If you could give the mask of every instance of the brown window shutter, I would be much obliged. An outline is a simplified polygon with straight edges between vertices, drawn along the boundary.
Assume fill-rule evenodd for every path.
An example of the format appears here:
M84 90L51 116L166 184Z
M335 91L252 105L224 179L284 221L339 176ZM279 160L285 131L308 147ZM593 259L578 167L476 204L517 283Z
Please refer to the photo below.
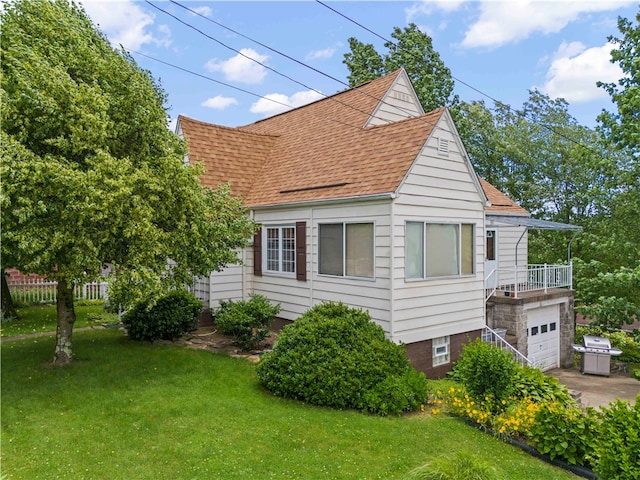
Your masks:
M295 240L296 250L296 278L300 281L307 281L306 274L307 270L306 261L306 222L296 222L296 236Z
M260 225L257 231L254 236L253 243L253 260L254 264L253 267L255 276L262 276L262 228Z

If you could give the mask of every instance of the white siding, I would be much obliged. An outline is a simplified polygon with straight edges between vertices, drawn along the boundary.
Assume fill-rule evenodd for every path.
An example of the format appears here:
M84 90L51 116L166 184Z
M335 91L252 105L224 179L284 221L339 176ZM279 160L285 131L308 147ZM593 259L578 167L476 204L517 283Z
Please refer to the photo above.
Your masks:
M376 108L365 126L371 126L384 124L422 115L424 111L404 70L398 76L393 84Z
M310 208L264 210L255 212L255 221L265 227L271 225L293 225L298 221L305 221L307 225L307 282L297 281L295 275L275 274L263 271L263 275L257 277L252 275L251 286L247 293L258 293L281 305L280 318L294 320L311 307L324 301L341 301L351 306L367 310L373 319L389 334L390 328L390 226L389 221L390 201L369 201L363 202L317 206ZM374 278L370 279L338 277L318 274L318 224L338 222L370 222L374 224L375 248ZM246 272L253 272L253 259L250 253L246 261Z
M210 276L209 283L210 292L209 299L209 308L213 310L219 307L221 300L243 300L243 267L239 265L233 265L227 267L220 272L212 272Z
M513 283L515 278L516 254L516 245L517 247L517 264L519 267L526 268L528 260L527 256L528 248L527 242L528 238L527 234L522 235L526 228L509 225L497 225L498 244L497 248L498 268L499 273L498 284L506 284Z
M394 314L392 340L399 342L409 343L481 329L485 324L484 309L484 245L485 239L484 216L484 200L472 168L466 158L449 116L444 114L400 188L394 204L393 299ZM405 280L404 235L406 221L454 223L470 223L475 225L475 274L466 276L415 280Z

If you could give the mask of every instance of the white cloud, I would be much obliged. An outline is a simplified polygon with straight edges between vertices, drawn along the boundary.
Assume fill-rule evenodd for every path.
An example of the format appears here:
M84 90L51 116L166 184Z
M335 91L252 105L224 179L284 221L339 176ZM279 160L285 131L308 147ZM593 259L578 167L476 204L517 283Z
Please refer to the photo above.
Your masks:
M458 10L466 0L423 0L414 3L405 10L406 19L407 23L415 22L416 18L432 14L437 9L449 13Z
M310 52L305 56L306 60L324 59L328 59L332 57L336 51L336 47L329 47L324 49L318 50L314 50Z
M614 46L609 44L599 47L587 48L579 42L564 43L563 42L555 53L546 76L546 82L540 89L552 98L561 97L571 103L587 102L601 98L608 98L607 92L596 85L596 81L611 82L616 82L624 75L618 65L610 62L610 53Z
M211 7L207 6L202 6L198 7L190 7L190 9L197 13L206 17L212 17L213 13L213 11ZM195 15L192 12L191 15Z
M485 1L480 4L480 17L467 31L461 46L469 48L482 47L494 48L524 39L536 32L546 34L558 32L582 14L614 10L622 6L633 4L633 1L623 0L576 1L566 0L545 1L533 0L501 1Z
M293 93L290 97L284 94L275 93L266 95L255 103L250 108L251 113L262 114L266 117L292 109L312 102L319 99L324 98L324 95L312 90Z
M261 55L252 49L248 48L240 49L239 54L226 60L212 59L206 63L205 68L212 72L222 72L227 80L250 84L258 84L262 82L267 73L267 69L263 66L256 62L264 63L270 57L266 55Z
M225 97L218 95L219 96L212 97L208 99L201 104L202 106L218 110L223 110L228 107L232 105L238 104L238 102L235 98L229 97Z
M122 45L128 49L136 50L147 44L153 44L157 46L168 47L171 43L171 33L168 26L162 24L153 30L155 16L145 11L132 0L114 2L102 1L82 1L82 6L93 21L107 37L114 46Z

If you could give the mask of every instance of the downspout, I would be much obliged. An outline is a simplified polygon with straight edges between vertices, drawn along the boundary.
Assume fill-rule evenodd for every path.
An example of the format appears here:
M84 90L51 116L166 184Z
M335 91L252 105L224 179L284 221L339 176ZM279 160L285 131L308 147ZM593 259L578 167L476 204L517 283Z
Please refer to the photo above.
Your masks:
M573 270L571 258L571 247L572 243L580 231L581 230L576 230L570 241L568 245L567 253L568 263L570 282L569 280L570 285L569 286L572 291L573 289Z
M241 271L242 273L242 299L244 300L248 298L248 282L249 282L248 278L246 262L247 258L247 253L248 251L246 247L243 250L243 257L242 259L243 263ZM251 220L255 220L255 213L253 209L249 209L249 217ZM255 263L255 258L253 260Z
M390 203L390 249L391 253L390 258L390 286L391 284L389 299L389 333L391 341L394 341L394 302L395 294L394 296L395 288L394 270L395 233L395 213L394 202L395 196L393 196Z
M309 295L309 308L312 308L314 304L314 252L313 248L314 242L314 238L313 234L314 230L314 209L312 206L310 209L310 241L309 250L311 259L310 264L309 286L310 290Z
M528 227L525 227L522 234L521 235L516 244L515 249L515 260L514 283L514 294L517 299L518 296L518 250L519 244L523 238L524 236L528 231Z

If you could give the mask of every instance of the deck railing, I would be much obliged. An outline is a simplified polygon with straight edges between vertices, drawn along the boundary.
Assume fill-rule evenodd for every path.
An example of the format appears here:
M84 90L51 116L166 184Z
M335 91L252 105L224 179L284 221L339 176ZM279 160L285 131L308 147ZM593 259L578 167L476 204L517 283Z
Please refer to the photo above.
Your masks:
M488 277L484 284L489 285L496 285L495 289L492 293L499 295L503 294L506 296L518 297L520 293L535 291L542 291L546 293L549 289L564 288L572 289L572 265L529 264L524 266L518 266L508 269L498 269L491 273L492 277ZM495 277L492 276L496 274L498 278L496 283Z
M482 340L486 343L488 343L511 353L515 362L522 366L533 366L533 363L524 355L503 338L504 333L494 330L487 326L485 326L482 332Z

